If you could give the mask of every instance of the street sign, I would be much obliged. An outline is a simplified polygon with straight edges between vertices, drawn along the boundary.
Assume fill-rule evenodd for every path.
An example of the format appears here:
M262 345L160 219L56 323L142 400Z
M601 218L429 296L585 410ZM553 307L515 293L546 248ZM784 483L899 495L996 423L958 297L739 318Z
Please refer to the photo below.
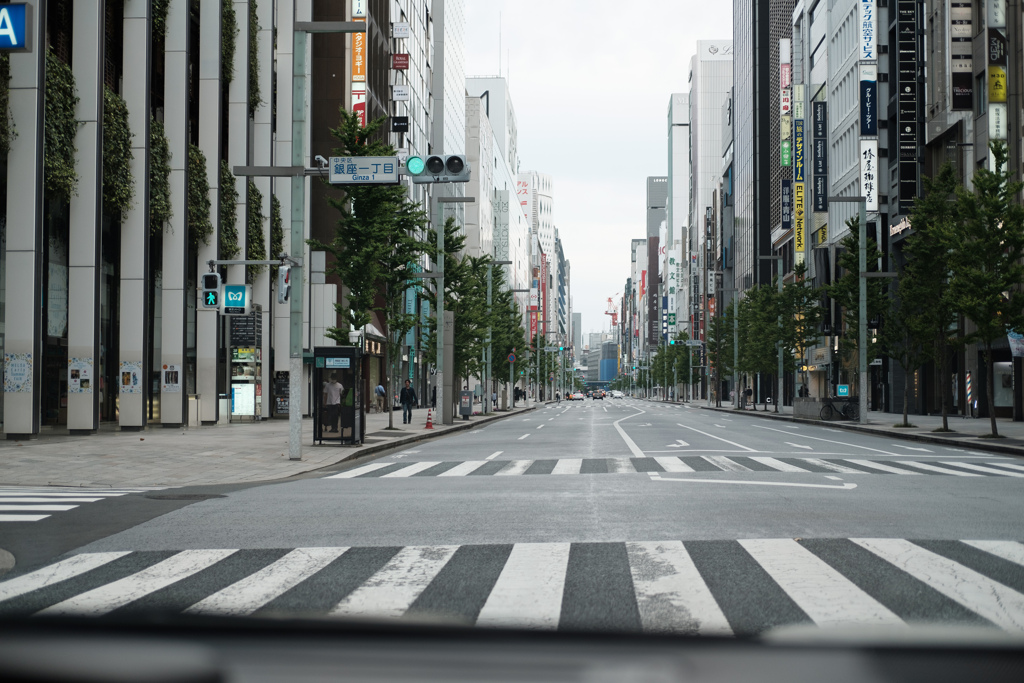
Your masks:
M508 362L510 363L514 363L516 359L515 355L513 354L509 354L508 358Z
M399 184L399 162L396 156L390 157L331 157L329 165L329 180L331 184L353 185L376 184Z
M698 340L686 340L686 345L689 346L700 346L702 345L702 341Z
M837 397L849 397L849 385L843 384L839 384L841 385L837 385Z
M0 50L7 51L23 51L31 49L28 43L29 35L29 27L28 10L25 3L17 3L0 6Z
M251 285L235 284L225 284L223 287L223 308L222 313L225 315L249 315L252 296Z

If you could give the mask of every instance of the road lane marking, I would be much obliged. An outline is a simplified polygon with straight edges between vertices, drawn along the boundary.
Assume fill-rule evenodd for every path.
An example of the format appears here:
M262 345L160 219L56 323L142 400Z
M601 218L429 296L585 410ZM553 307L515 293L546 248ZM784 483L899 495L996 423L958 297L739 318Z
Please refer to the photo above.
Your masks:
M902 455L900 454L850 443L837 441L823 438L810 436L805 434L795 435L804 438L818 440L836 444L854 447L889 455ZM755 427L785 434L793 435L793 433L760 425L752 425ZM824 430L828 432L833 430Z
M729 444L741 449L746 452L758 452L756 450L714 435L697 429L677 422L677 425L709 437Z
M881 463L865 460L851 459L847 459L848 462L858 465L900 475L920 475L923 473L915 472L889 466Z
M528 433L518 438L518 440L522 440L527 438L530 434Z
M347 547L315 547L311 548L296 548L269 565L239 581L201 600L185 610L187 614L214 614L232 616L245 616L250 614L318 572L347 551Z
M896 461L900 464L938 473L964 477L980 477L983 475L943 468L925 463L910 461Z
M846 483L842 485L809 484L805 483L787 482L769 482L714 479L680 478L676 477L668 478L662 478L660 473L650 471L649 476L652 481L688 483L731 484L743 485L766 486L794 487L805 488L818 488L842 490L851 490L857 488L857 484L853 483Z
M667 444L666 447L674 448L678 448L685 447L689 446L689 443L683 440L679 439L678 438L677 443L671 444Z
M534 460L513 460L501 470L497 472L494 476L514 476L524 474L529 467L533 464Z
M78 505L57 505L35 504L0 504L0 511L7 512L57 512L70 510L79 507Z
M385 474L380 478L401 478L408 477L437 465L440 462L422 461L424 462L413 463L398 470Z
M578 459L559 459L551 473L553 474L579 474L582 464L582 459L576 458Z
M876 625L906 625L900 618L845 577L793 539L739 539L739 543L799 607L819 626L829 626L853 624Z
M825 477L826 478L831 480L842 481L842 478L837 476L831 475L824 475Z
M327 477L325 478L353 478L388 466L394 463L378 462L369 464L338 474Z
M790 446L803 449L812 450L813 450L813 447L805 445L793 443L791 442L783 442Z
M695 470L677 457L663 457L655 457L654 460L665 469L666 472L692 472Z
M1024 474L1016 472L1001 470L991 467L987 467L971 463L959 462L949 462L945 461L941 464L947 464L976 471L1009 477L1024 478Z
M778 470L786 472L795 472L808 473L809 470L793 465L771 457L760 457L750 456L751 460L758 462Z
M934 452L926 448L912 447L901 444L896 443L892 443L891 445L910 450L929 453Z
M851 540L970 610L1006 630L1024 631L1024 595L954 561L902 539L853 539Z
M24 594L80 575L107 564L131 553L128 551L112 552L81 554L65 559L27 574L0 583L0 602L5 601Z
M330 612L330 616L371 616L375 618L394 618L402 616L447 563L459 546L407 546L401 550L368 580L344 599Z
M544 427L546 425L540 424L542 425L538 425L537 428L538 430Z
M488 456L487 456L486 460L492 460L499 455L503 453L503 451L498 451Z
M832 462L816 458L801 458L801 460L809 464L832 471L841 473L860 474L868 474L860 470L840 465Z
M551 629L557 628L561 613L570 547L570 543L517 543L513 548L502 570L477 619L476 626L494 626Z
M646 632L664 632L707 635L732 635L731 627L681 541L643 542L626 543L626 549L642 626Z
M1024 544L1011 541L965 540L964 543L978 549L1019 565L1024 565Z
M1024 470L1024 465L1021 465L1004 462L1000 462L996 463L990 462L989 465L996 465L1000 467L1012 468L1018 470Z
M448 470L441 473L436 476L443 477L465 476L486 464L488 459L481 461L470 461L464 462Z
M37 515L15 514L0 514L0 522L34 522L43 520L52 516L48 514Z
M753 470L732 460L725 456L699 456L704 460L726 471L741 472L749 472Z
M639 409L635 409L640 411L622 418L612 423L621 437L626 443L635 457L646 457L644 453L626 433L620 425L621 422L646 412Z
M99 616L123 606L199 572L235 553L237 549L205 549L201 550L185 550L134 574L83 593L46 608L37 613L41 615L66 615Z

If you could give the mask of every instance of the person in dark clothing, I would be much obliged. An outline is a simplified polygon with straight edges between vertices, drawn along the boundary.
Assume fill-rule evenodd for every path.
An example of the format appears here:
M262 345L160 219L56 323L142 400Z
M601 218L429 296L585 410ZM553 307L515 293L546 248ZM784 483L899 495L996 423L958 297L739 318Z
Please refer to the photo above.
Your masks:
M432 389L431 398L431 405L433 410L436 410L436 400L437 396L436 387L435 385Z
M415 390L411 386L410 380L405 380L405 386L401 389L399 398L402 407L403 415L403 424L411 423L412 413L412 409L417 401Z

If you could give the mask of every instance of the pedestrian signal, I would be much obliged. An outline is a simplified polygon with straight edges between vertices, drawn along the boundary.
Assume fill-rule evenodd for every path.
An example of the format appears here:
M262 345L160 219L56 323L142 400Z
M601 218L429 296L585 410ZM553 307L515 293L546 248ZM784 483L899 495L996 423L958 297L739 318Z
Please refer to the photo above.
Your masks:
M201 279L202 289L202 308L207 309L219 309L221 305L221 279L219 273L212 272L203 274Z

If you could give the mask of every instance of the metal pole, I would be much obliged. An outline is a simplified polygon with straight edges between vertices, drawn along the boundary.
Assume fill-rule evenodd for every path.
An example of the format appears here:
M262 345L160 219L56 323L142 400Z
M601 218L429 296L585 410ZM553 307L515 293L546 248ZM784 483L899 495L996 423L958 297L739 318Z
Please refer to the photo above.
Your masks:
M738 312L739 300L738 291L733 291L734 301L734 318L733 333L734 351L733 376L734 408L739 408L740 389L738 383L739 376L738 369Z
M492 350L492 329L491 325L492 301L493 264L488 264L487 312L488 316L487 341L486 347L484 352L485 360L483 369L484 391L483 401L484 405L483 413L488 415L489 411L491 397L490 382L488 381L489 367L491 359L490 357Z
M867 310L866 241L866 201L862 200L859 204L859 315L858 326L859 342L858 346L860 383L858 388L860 421L863 425L867 423Z
M303 268L293 266L298 272L291 275L299 285L293 288L290 297L289 345L289 459L298 461L302 458L302 368L303 276ZM307 34L301 30L295 30L293 35L292 130L293 141L291 159L292 166L304 166L305 80ZM302 258L304 250L304 194L305 176L292 176L291 181L291 223L290 250L292 258L298 260Z
M436 297L436 366L435 385L437 397L437 405L440 410L441 418L440 422L444 424L445 407L444 384L444 297L445 293L444 278L444 247L445 241L444 236L445 228L444 224L443 207L440 201L436 201L437 207L438 219L436 231L436 240L437 256L435 260L435 270L437 274Z

